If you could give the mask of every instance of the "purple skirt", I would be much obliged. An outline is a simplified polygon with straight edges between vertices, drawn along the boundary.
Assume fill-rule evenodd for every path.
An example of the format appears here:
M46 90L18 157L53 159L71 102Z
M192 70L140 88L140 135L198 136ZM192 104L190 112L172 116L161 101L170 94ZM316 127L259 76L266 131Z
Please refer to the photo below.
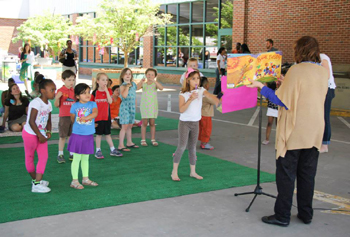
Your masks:
M69 139L68 148L67 146L68 151L79 154L94 154L94 138L93 134L89 135L79 135L72 133Z

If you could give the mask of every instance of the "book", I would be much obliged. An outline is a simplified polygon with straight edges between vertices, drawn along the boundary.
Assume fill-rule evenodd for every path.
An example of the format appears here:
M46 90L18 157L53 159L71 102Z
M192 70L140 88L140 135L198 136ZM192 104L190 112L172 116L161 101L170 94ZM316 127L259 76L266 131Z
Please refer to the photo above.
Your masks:
M238 87L251 84L249 79L253 80L257 80L264 83L275 81L280 78L281 74L282 52L277 51L275 52L271 52L256 54L228 54L227 59L227 88L238 88Z

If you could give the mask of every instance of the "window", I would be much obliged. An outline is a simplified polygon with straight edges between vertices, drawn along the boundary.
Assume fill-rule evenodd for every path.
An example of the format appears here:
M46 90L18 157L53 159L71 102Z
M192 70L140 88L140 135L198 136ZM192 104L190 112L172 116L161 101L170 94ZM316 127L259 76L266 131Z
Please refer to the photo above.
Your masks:
M196 57L199 61L199 68L216 68L215 61L219 43L224 44L227 48L232 41L232 36L226 36L218 39L219 28L232 28L233 8L232 0L197 0L197 1L177 3L178 4L161 5L159 12L166 12L172 15L172 23L165 27L160 27L155 31L154 40L154 66L179 67L186 66L187 60L191 57ZM221 11L219 8L221 2Z
M190 3L183 3L181 4L180 5L180 15L179 22L180 24L185 23L189 23L190 19Z

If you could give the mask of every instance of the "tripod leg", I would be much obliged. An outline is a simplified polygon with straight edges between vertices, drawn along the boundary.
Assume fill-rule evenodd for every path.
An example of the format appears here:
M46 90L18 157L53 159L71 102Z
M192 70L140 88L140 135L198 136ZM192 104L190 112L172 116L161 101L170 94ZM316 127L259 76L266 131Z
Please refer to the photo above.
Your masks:
M246 210L246 212L249 212L250 208L252 205L254 201L257 196L257 194L255 194L255 195L251 202Z
M246 192L242 193L237 193L233 194L236 196L243 195L251 194L255 194L255 192Z
M262 192L260 193L262 194L273 198L278 198L276 196Z

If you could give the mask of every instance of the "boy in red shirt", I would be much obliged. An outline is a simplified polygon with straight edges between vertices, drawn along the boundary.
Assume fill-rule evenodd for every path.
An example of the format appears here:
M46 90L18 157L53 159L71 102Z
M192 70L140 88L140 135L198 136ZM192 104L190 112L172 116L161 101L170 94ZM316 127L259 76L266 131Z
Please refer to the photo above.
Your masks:
M65 145L66 139L71 135L72 131L72 127L73 125L70 116L70 111L72 104L76 101L74 92L74 88L76 76L74 72L70 70L65 70L62 74L62 80L64 84L57 92L55 99L54 105L59 108L59 127L58 125L59 131L59 145L57 161L59 163L65 163L63 151ZM73 155L74 154L70 153L69 160L73 160Z

